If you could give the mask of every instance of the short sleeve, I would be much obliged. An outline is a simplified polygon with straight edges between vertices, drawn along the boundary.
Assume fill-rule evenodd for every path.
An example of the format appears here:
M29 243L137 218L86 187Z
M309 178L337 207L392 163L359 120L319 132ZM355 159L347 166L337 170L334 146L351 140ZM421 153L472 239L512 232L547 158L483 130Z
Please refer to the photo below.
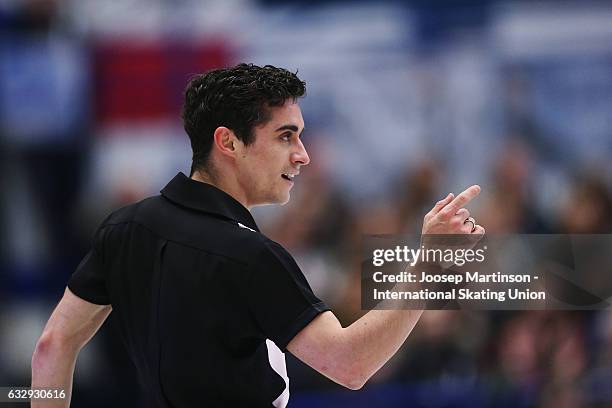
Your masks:
M105 224L103 223L95 233L91 249L82 260L69 280L68 287L72 293L84 300L96 304L102 305L111 304L107 290L105 279L105 269L103 256L105 231Z
M273 341L284 352L288 343L319 314L329 309L326 304L316 297L299 267L289 253L280 245L272 241L267 241L259 255L251 267L250 282L248 288L247 298L257 324L265 337Z

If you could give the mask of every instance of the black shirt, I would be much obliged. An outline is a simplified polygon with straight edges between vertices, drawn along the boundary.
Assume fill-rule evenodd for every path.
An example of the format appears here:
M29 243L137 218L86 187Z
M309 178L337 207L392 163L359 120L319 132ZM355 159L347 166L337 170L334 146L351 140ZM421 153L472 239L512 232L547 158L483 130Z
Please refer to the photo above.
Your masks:
M288 398L288 381L283 354L289 341L318 314L329 309L314 294L296 263L284 248L261 234L249 211L229 195L211 185L192 180L180 172L161 192L161 196L152 197L118 210L105 219L94 236L93 247L80 264L68 283L69 289L79 297L96 304L111 304L125 344L134 362L144 391L158 407L284 406Z

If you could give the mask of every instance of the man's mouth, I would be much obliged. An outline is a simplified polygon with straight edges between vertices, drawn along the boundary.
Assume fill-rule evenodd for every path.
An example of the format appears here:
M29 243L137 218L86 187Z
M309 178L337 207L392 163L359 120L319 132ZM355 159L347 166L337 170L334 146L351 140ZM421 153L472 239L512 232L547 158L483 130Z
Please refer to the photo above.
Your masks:
M283 178L289 181L293 181L294 179L298 174L296 173L297 174L288 173L284 173L283 175L282 173L282 178Z

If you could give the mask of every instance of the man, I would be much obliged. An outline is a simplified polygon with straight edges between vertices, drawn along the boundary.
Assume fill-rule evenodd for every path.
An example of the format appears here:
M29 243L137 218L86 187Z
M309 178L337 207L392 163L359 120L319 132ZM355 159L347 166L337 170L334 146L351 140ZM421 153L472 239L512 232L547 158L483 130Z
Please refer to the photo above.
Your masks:
M233 68L216 70L194 78L187 87L183 112L184 125L194 153L190 179L180 173L157 195L112 213L96 231L92 250L79 265L37 344L32 361L32 387L71 389L76 356L112 311L116 314L122 337L138 371L138 378L153 407L231 406L285 407L290 396L283 352L287 350L320 373L351 389L358 389L397 351L416 323L423 311L373 310L344 329L329 308L315 296L294 260L281 246L261 234L248 209L259 204L287 203L294 180L310 159L299 137L305 126L297 99L305 94L305 85L296 75L278 67L241 64ZM456 197L451 194L437 203L425 218L423 233L485 233L462 207L479 193L479 186L473 186ZM35 402L32 407L53 405ZM69 399L56 405L68 406Z

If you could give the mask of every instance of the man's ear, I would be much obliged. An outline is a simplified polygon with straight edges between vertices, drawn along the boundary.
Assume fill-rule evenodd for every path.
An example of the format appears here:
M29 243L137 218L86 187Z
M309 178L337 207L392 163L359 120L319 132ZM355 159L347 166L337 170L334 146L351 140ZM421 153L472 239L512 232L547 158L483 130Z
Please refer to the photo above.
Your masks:
M216 127L213 137L214 138L213 143L215 148L223 155L228 156L235 157L237 150L237 145L239 141L234 133L231 129L222 126L217 128Z

